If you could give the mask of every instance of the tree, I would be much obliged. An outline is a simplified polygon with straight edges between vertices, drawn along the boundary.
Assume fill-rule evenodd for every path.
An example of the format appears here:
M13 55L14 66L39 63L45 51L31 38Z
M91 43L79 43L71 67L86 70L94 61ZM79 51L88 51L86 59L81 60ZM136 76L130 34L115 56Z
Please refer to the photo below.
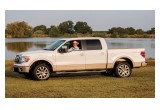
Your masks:
M19 37L17 38L26 37L31 37L32 33L32 27L27 24L27 23L23 21L21 22L15 22L8 24L7 24L5 32L6 32L6 37L9 36L13 38Z
M58 28L55 26L51 26L49 32L49 36L51 37L54 36L52 37L57 37L59 34L60 33Z
M88 27L88 24L85 22L78 21L74 27L75 32L84 34L87 33L92 33L92 29L89 25Z
M114 34L112 33L123 34L127 34L127 30L121 27L114 27L108 30L108 34Z
M50 28L47 28L45 34L49 35L49 32Z
M147 31L147 34L155 34L155 28L151 28L151 29Z
M125 34L134 35L135 33L135 29L132 27L129 27L125 28L125 29L127 33Z
M63 22L59 24L58 28L61 33L63 34L68 33L69 34L73 34L74 33L73 26L74 23L72 21L68 20L68 21Z
M39 35L43 35L45 33L41 30L36 30L34 33L34 34Z
M44 25L41 25L34 27L34 32L38 30L44 31L42 32L45 34L47 34L47 27Z
M32 36L35 37L40 37L45 36L44 32L41 30L36 30L33 34Z
M113 33L116 28L117 27L112 27L114 28L108 29L107 33L109 34L113 34Z
M137 29L135 32L135 33L140 35L144 34L144 31L141 29Z
M113 32L111 36L114 38L118 38L119 37L118 32Z

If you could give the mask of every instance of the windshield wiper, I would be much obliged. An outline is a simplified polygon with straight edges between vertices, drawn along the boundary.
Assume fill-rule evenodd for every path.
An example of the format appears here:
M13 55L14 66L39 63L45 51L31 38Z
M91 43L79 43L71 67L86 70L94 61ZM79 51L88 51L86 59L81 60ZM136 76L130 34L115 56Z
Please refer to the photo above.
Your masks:
M54 51L52 50L54 49L45 49L47 48L43 49L44 50Z
M42 49L45 50L50 50L48 49L44 48L46 49Z

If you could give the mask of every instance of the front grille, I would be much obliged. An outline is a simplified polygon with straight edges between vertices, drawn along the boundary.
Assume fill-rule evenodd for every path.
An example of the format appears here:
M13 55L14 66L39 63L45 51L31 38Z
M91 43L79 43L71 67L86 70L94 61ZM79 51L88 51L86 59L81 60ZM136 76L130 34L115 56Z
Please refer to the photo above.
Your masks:
M18 55L16 55L15 59L15 63L20 63L20 61L21 57Z

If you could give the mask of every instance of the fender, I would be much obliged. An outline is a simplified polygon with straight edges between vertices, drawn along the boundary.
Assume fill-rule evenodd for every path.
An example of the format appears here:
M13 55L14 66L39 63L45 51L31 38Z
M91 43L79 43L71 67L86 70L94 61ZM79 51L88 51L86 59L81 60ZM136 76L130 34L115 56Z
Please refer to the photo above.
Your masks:
M52 68L52 70L55 70L55 65L49 60L45 58L36 58L38 59L34 59L29 65L31 67L33 63L34 63L41 60L45 61L51 64Z
M134 68L134 64L132 58L129 57L124 55L124 56L117 57L113 62L113 63L112 67L113 65L112 69L114 67L116 62L121 59L129 59L132 63L132 64Z

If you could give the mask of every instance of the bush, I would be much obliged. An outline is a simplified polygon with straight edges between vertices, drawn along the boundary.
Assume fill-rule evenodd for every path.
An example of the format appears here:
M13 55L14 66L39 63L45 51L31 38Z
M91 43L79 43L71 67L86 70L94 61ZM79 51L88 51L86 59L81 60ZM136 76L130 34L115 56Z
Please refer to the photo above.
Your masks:
M49 32L49 36L52 37L57 37L60 33L58 28L54 26L50 28Z
M94 33L93 32L92 37L105 37L105 33L96 33L98 32Z
M122 34L121 33L120 38L128 38L132 36L127 34L126 34Z
M112 36L110 37L117 38L119 37L118 32L113 32L114 33L110 35Z
M144 34L143 37L144 38L148 38L148 35Z
M38 30L34 32L32 36L33 37L48 37L47 33L46 35L42 30Z

